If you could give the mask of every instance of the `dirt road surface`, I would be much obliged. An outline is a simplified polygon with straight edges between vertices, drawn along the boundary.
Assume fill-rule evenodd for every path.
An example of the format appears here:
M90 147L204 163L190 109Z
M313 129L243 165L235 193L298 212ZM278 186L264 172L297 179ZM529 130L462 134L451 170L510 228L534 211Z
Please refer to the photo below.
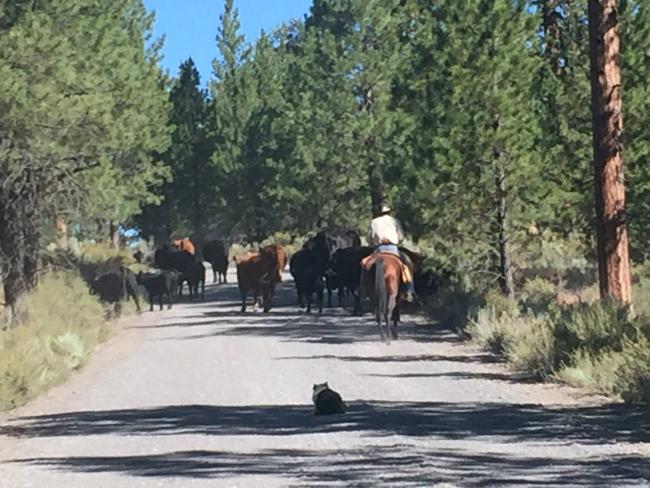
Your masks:
M308 316L297 309L291 282L282 284L278 304L270 313L240 314L236 286L210 286L204 303L182 303L170 311L148 313L128 319L123 330L99 351L81 373L28 406L10 413L0 424L0 488L44 488L229 487L342 486L469 487L498 486L650 486L650 428L647 413L582 395L574 389L520 382L493 358L458 340L457 336L405 317L402 340L389 346L380 343L370 317L356 318L339 309L326 309L322 317ZM348 402L347 415L318 417L312 415L311 384L327 380Z

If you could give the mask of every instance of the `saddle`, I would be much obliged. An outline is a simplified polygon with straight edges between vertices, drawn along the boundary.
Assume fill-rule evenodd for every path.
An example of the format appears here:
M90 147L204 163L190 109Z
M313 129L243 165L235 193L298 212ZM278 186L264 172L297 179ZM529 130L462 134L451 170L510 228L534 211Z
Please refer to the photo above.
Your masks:
M375 263L378 257L383 256L392 257L390 258L396 259L400 262L402 271L401 276L403 285L412 282L412 274L410 269L399 256L393 253L387 252L374 252L361 260L361 266L365 271L369 271Z

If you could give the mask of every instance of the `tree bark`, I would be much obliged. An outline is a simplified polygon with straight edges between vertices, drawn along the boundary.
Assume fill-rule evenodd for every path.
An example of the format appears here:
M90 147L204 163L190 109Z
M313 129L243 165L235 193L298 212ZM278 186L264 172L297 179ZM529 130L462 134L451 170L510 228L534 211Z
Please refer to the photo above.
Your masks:
M371 161L368 167L368 183L370 191L372 213L373 217L379 215L381 208L384 203L384 190L383 177L380 169L375 162Z
M68 228L66 223L64 219L59 215L55 214L54 218L54 222L56 233L56 242L58 247L64 249L68 248Z
M110 244L113 249L119 249L120 245L120 241L119 228L118 224L112 221L109 224L109 230Z
M542 16L544 35L544 42L547 56L551 63L552 70L556 76L561 72L560 56L561 41L560 34L560 28L558 22L559 15L556 10L558 6L559 0L544 0L542 4Z
M35 282L36 268L33 261L27 259L26 254L28 250L25 241L25 235L33 233L25 231L25 226L33 226L34 222L26 218L23 211L25 207L22 200L14 193L0 193L0 252L3 270L2 281L4 296L4 304L8 312L7 316L9 326L12 327L21 323L26 319L26 310L24 306L24 296Z
M623 128L620 63L620 41L618 25L617 0L589 0L588 6L590 47L592 124L595 179L595 195L600 291L602 299L608 297L620 302L627 303L631 302L631 284L625 206L625 190L623 174L622 141L622 132Z
M495 180L497 197L497 227L499 262L499 282L502 293L510 299L514 299L514 281L511 260L508 221L508 216L506 178L504 169L502 165L498 163L498 168Z

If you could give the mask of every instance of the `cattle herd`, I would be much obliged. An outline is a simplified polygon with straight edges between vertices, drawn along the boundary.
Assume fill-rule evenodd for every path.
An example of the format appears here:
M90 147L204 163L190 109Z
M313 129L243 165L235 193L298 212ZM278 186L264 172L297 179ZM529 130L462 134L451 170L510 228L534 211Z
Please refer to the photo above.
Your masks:
M164 245L155 251L153 261L157 271L135 274L125 266L120 266L111 271L89 280L93 292L106 302L115 304L125 297L132 297L140 311L137 290L139 286L146 289L152 311L156 302L162 311L165 302L169 309L182 293L186 283L190 300L204 297L206 269L202 261L208 262L212 266L214 283L227 283L227 273L229 261L229 247L223 240L210 240L202 247L203 260L197 259L194 243L187 237ZM314 305L322 313L326 291L328 306L332 307L332 296L336 291L338 306L345 307L351 298L354 313L361 314L361 292L362 260L374 252L371 247L362 246L359 236L354 230L321 231L306 241L301 249L294 253L289 262L289 269L295 283L298 305L310 313ZM234 257L233 261L236 266L238 286L241 294L241 312L247 311L247 299L252 295L254 307L260 305L267 313L271 308L277 284L281 282L282 273L288 262L287 255L280 245L272 244ZM406 249L400 248L412 261L416 291L420 297L430 295L437 289L434 272L422 270L422 257ZM139 263L142 259L141 252L137 257Z

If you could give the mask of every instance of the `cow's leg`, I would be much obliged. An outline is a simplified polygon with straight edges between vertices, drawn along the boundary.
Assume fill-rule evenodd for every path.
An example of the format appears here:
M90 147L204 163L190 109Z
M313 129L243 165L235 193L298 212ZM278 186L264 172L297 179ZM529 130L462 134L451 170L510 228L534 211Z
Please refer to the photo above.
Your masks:
M141 309L138 296L137 295L137 291L132 288L128 285L127 290L128 296L132 297L136 305L137 311L141 313Z
M154 304L155 298L152 292L148 292L150 305L150 311L152 312L154 308Z
M167 294L168 304L168 310L172 308L172 295L171 291L167 290L165 292L166 296Z
M263 312L268 313L271 309L274 292L274 288L273 285L264 288L263 293Z
M158 296L159 300L159 310L162 311L163 309L163 292L161 291Z
M359 290L357 290L352 292L353 302L353 314L356 315L362 315L361 302L361 298Z
M243 291L241 292L242 302L241 311L242 313L246 312L246 307L247 293Z
M332 307L332 289L328 287L327 289L328 295L327 303L328 307Z
M338 291L338 306L340 307L344 307L345 295L345 289L343 286L339 286Z
M319 315L321 315L323 310L323 305L324 297L323 290L322 288L316 291L318 306L318 311Z
M213 264L212 266L213 274L213 283L217 283L218 272L217 271ZM221 280L219 275L219 284Z
M201 301L204 301L205 283L205 279L201 280Z
M313 294L311 292L306 295L307 297L307 306L306 313L310 314L311 313L312 297Z

